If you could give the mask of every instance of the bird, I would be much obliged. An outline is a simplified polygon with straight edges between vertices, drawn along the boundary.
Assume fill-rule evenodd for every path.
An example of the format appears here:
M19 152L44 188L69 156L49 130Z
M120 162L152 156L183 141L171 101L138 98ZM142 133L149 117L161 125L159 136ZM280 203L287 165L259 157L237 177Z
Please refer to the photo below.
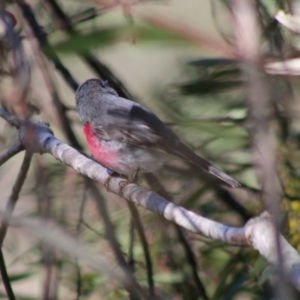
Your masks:
M83 124L83 130L89 147L92 154L97 161L105 167L121 175L125 176L130 180L135 181L138 174L149 173L154 172L163 167L164 163L172 158L177 158L186 162L216 177L226 184L231 187L239 187L240 183L236 180L223 172L206 160L198 155L190 148L180 140L176 133L164 123L151 111L136 102L120 97L114 89L110 87L108 81L93 78L85 81L78 88L75 95L76 103L80 119Z

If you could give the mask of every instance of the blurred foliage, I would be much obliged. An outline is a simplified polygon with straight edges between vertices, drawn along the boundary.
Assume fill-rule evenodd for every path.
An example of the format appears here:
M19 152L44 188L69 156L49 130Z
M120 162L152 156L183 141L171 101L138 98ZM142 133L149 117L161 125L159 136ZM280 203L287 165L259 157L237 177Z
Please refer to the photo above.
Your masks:
M86 33L83 35L75 35L70 37L65 41L57 42L57 45L55 45L55 49L60 52L73 53L84 53L99 47L108 47L115 43L123 41L131 41L145 44L158 43L173 45L180 44L188 44L187 40L171 32L154 27L148 27L140 25L137 25L134 27L127 26L129 27L124 26L108 28L103 28L102 30L94 31L90 33ZM56 39L53 36L52 39Z
M187 56L180 72L183 80L179 79L162 88L154 88L155 107L185 142L209 160L245 184L244 192L223 194L214 186L209 186L192 170L174 162L159 174L159 179L170 193L176 203L212 219L236 226L242 226L246 219L231 203L236 201L245 209L249 216L259 214L262 208L252 157L252 138L248 131L251 126L245 94L245 81L240 70L241 63L233 59L210 57L210 53L206 53L206 57L195 54L192 60ZM43 117L48 120L56 135L68 141L68 135L60 120L59 110L55 110L54 91L57 93L77 138L84 142L79 126L78 115L74 115L75 103L67 100L61 89L67 89L63 78L45 58L43 51L56 50L66 65L71 54L87 54L122 43L142 44L148 52L172 47L193 48L191 40L171 27L143 21L131 14L130 3L124 6L116 19L108 17L115 5L105 7L102 1L57 1L59 7L65 12L73 32L66 33L67 27L49 10L49 1L30 1L36 16L50 40L48 49L34 45L31 38L32 32L25 27L26 21L14 3L8 4L7 9L17 16L16 32L24 43L32 43L33 54L26 54L33 71L27 74L32 80L21 98L38 107ZM57 221L63 228L100 253L113 265L117 264L91 191L87 187L86 181L71 170L48 156L36 156L31 172L21 198L27 205L23 215L37 215ZM37 242L27 241L31 245L29 253L21 247L20 236L9 233L5 246L5 254L13 264L7 263L8 269L20 264L25 271L10 272L12 284L34 278L40 286L37 290L45 290L50 280L54 299L127 299L127 292L104 275L94 272L77 261L55 250L55 246L50 250ZM190 248L196 259L198 273L209 299L272 299L271 281L276 277L276 272L253 250L230 246L211 241L190 233L184 232ZM276 135L278 150L278 163L284 189L283 209L287 219L285 229L290 243L300 251L300 224L299 169L300 123L292 113L299 109L299 90L297 78L269 76L273 108L275 116L272 125ZM140 216L148 242L154 272L155 294L163 299L203 299L195 284L189 260L174 226L155 215L139 208ZM103 186L98 188L105 201L126 261L130 261L136 280L147 289L147 272L142 245L136 231L131 232L131 216L125 201L107 192ZM299 50L294 42L299 38L274 20L274 15L278 9L289 9L286 1L265 1L257 1L264 33L263 48L266 61L298 54ZM0 81L2 94L14 95L17 70L13 70L13 54L6 36L0 35ZM0 145L3 151L17 139L1 120ZM8 174L12 183L16 174L11 163L0 168L1 176ZM2 96L1 102L13 110L20 104ZM227 1L214 0L213 5L221 5L228 15ZM72 60L73 77L79 78L83 70L75 68ZM18 290L16 299L41 299L25 296ZM48 86L39 88L41 73ZM5 195L9 194L11 186L6 181ZM228 42L233 36L219 32ZM18 156L12 165L19 165ZM46 100L42 100L39 96L47 94ZM101 52L96 57L102 62ZM39 279L42 273L44 283ZM4 292L0 297L6 299ZM47 90L44 94L39 89ZM171 65L169 72L173 72Z

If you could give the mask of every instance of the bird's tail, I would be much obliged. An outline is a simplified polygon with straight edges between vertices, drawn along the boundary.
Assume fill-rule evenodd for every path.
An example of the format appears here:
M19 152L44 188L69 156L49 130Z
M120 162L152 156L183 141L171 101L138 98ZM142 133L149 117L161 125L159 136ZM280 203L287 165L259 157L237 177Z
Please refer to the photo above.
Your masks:
M180 142L180 145L177 145L176 150L173 148L174 153L173 154L180 157L189 162L203 169L209 173L215 176L227 184L232 187L238 187L242 185L239 182L220 170L201 157L196 154L189 148L184 144Z
M225 182L229 185L233 187L238 187L242 185L236 180L231 177L225 173L221 171L212 165L211 164L208 168L208 172L213 175Z

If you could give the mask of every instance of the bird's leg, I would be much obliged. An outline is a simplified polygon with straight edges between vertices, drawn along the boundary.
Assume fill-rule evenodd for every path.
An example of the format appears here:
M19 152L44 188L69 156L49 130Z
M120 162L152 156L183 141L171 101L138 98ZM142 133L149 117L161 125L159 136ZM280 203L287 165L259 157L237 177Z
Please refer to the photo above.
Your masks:
M112 170L107 168L107 171L109 175L109 177L105 180L104 185L107 191L109 191L109 187L110 181L113 179L111 178L119 177L123 177L125 176L121 175L118 173Z
M134 173L130 181L131 183L135 183L137 180L138 173L140 169L141 168L137 168L137 169Z
M119 191L119 195L122 196L123 196L123 189L129 184L134 183L136 182L138 173L140 169L138 168L134 173L132 177L126 181L121 181L119 184L120 189Z

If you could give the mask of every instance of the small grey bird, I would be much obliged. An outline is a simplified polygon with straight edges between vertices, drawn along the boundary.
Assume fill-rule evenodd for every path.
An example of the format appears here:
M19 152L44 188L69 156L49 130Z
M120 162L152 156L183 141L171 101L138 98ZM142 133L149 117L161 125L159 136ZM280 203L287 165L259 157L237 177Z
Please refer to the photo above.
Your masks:
M97 79L89 79L79 86L76 92L76 102L80 118L84 125L84 132L90 149L94 157L98 161L104 166L118 173L126 176L130 179L135 179L137 173L153 172L163 166L164 162L173 156L190 163L217 177L227 184L232 187L236 187L240 186L239 182L218 169L204 159L194 153L189 147L182 143L176 134L168 127L153 113L144 107L134 102L118 96L115 90L108 86L108 82Z

